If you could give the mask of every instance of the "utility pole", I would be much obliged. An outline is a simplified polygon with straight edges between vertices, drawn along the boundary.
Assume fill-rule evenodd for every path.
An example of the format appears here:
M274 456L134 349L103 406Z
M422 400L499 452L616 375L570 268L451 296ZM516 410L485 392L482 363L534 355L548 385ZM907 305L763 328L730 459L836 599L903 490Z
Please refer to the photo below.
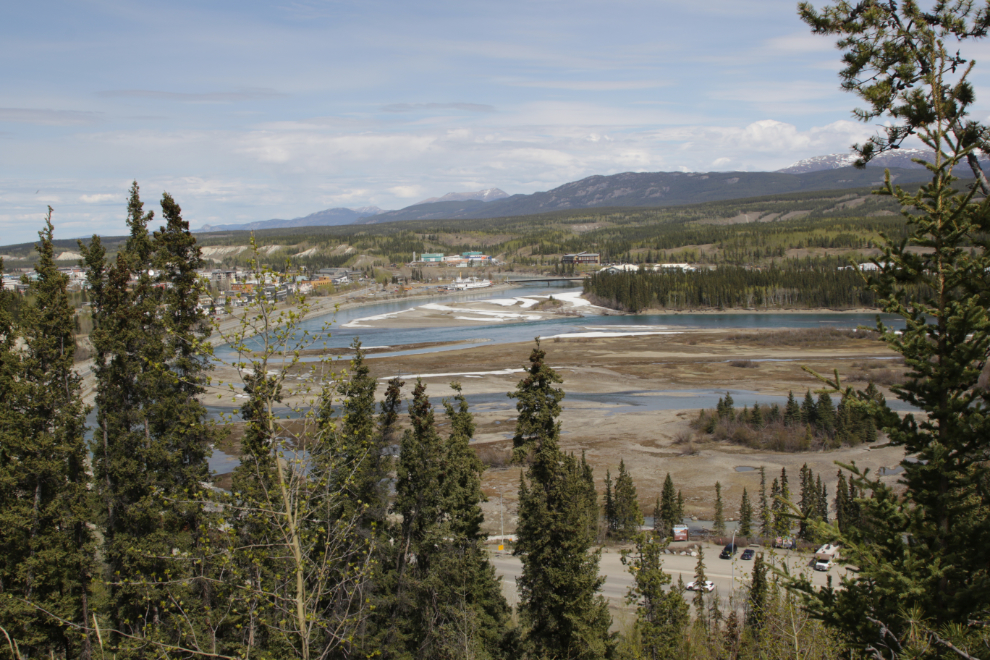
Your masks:
M734 568L736 559L735 554L735 530L733 530L731 545L732 545L731 572L730 600L730 602L733 602L734 596Z

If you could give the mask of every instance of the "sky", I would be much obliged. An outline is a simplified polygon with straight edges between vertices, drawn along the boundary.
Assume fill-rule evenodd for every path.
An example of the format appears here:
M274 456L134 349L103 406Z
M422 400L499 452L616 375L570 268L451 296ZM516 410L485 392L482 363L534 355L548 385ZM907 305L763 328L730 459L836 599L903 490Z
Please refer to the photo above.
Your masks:
M0 245L34 240L50 204L57 238L124 234L128 187L136 179L148 208L155 208L164 190L173 195L191 226L298 217L332 207L398 209L436 195L497 187L510 194L540 192L587 176L632 171L747 171L779 169L806 157L844 151L876 130L852 119L857 99L839 88L840 55L829 38L813 36L797 17L795 1L761 0L527 0L523 1L247 0L37 0L2 4L0 24ZM977 79L977 94L990 80Z

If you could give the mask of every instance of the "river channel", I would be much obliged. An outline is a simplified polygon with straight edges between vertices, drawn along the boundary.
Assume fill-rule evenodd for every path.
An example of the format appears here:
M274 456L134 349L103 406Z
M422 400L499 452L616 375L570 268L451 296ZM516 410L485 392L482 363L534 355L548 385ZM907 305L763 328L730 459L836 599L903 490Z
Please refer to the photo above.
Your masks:
M357 319L400 312L426 304L489 300L528 296L545 296L579 290L572 287L520 286L513 289L385 302L342 310L334 314L313 316L302 323L299 329L321 337L313 342L312 347L345 348L358 336L365 346L397 346L433 342L459 342L451 345L371 354L367 359L409 354L465 349L465 342L516 343L530 341L534 338L585 332L590 329L617 332L669 331L678 332L718 329L765 329L875 326L876 315L871 313L836 313L820 312L798 313L686 313L639 315L605 315L606 310L580 309L588 315L533 322L501 322L482 325L422 328L349 328L343 326ZM604 415L690 408L713 408L725 390L699 389L675 391L635 391L600 394L568 393L568 402L601 406ZM503 394L478 394L465 397L474 411L514 410L514 403ZM786 397L740 390L730 390L737 406L786 402ZM239 462L238 458L215 449L209 461L211 470L217 473L230 472ZM231 407L207 405L209 417L214 420L231 413ZM236 356L228 346L218 346L214 352L220 360L229 361ZM897 326L897 318L884 316L884 322ZM330 322L329 338L320 334ZM288 409L281 409L279 414L294 417ZM891 401L892 408L901 402Z
M397 346L434 342L492 342L497 344L525 342L538 336L545 337L583 332L590 328L615 332L708 330L713 329L766 329L827 327L852 328L861 326L875 327L876 315L871 313L836 313L820 312L798 313L683 313L636 315L605 315L603 310L580 309L586 316L560 318L534 322L507 322L470 326L418 328L349 328L344 325L361 318L402 312L425 304L491 300L527 296L545 296L580 290L573 288L534 286L521 286L513 289L494 291L483 291L476 294L395 301L341 310L335 314L320 315L304 320L299 329L317 335L331 320L330 337L313 342L313 347L325 345L329 348L348 347L357 336L365 346ZM463 343L405 351L385 352L368 355L369 359L399 355L464 349ZM220 360L229 361L234 357L229 347L220 346L215 353ZM896 325L896 318L884 315L884 322Z

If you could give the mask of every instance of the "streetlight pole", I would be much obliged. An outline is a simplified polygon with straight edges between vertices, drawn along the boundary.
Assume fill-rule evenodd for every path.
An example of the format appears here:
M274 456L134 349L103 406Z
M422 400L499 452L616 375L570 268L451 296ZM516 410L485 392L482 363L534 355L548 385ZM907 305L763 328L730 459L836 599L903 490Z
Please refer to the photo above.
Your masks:
M734 598L734 567L736 559L735 556L735 550L736 550L734 541L735 537L735 530L733 530L731 545L732 547L731 579L730 594L730 603Z

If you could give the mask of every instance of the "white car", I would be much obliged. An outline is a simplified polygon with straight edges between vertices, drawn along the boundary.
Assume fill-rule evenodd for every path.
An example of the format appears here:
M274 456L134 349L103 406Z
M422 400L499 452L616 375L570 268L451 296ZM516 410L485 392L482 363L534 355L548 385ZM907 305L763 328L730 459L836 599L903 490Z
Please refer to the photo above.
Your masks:
M715 587L714 583L711 581L705 581L702 585L696 586L695 580L686 585L686 589L692 591L699 590L703 590L709 592L713 591Z

